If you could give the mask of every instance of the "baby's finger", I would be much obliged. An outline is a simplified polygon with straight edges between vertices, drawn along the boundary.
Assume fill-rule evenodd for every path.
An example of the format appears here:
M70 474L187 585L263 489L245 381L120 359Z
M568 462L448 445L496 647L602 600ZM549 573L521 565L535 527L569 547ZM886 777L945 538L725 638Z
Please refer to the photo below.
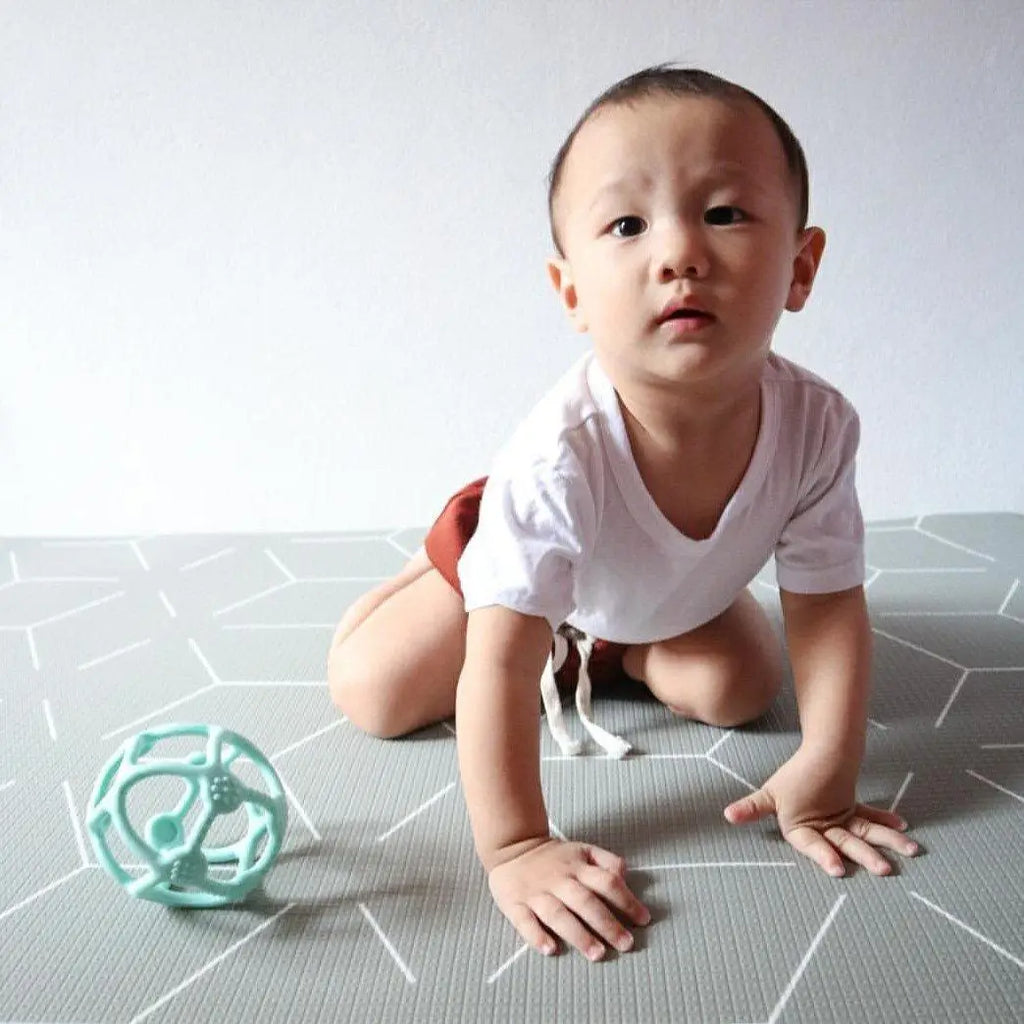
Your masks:
M625 875L626 867L626 861L620 856L597 846L587 845L587 851L592 862L598 866L621 876Z
M509 920L517 931L527 944L545 955L552 955L557 952L558 947L557 943L542 926L533 912L525 905L520 903L513 906L506 913Z
M595 935L621 952L627 952L633 947L633 937L613 914L607 905L595 892L575 879L569 879L558 893L567 907L591 929Z
M915 856L919 851L918 844L901 833L892 828L866 820L862 818L855 817L846 826L849 831L859 838L876 847L880 846L906 856Z
M651 918L650 911L634 894L621 876L596 866L586 866L579 871L578 876L580 882L598 895L632 922L641 926L649 924Z
M836 877L841 876L845 873L841 857L829 842L827 842L817 830L808 826L800 826L785 834L785 838L793 847L816 863L828 874Z
M837 827L831 827L824 832L824 837L844 854L850 860L863 866L876 875L889 875L892 870L891 864L873 847L863 840L858 838L845 828Z
M550 893L533 902L531 907L545 926L592 961L596 961L604 957L605 947L559 899Z
M864 804L857 804L855 808L855 814L868 821L880 824L901 832L907 829L907 823L899 814Z

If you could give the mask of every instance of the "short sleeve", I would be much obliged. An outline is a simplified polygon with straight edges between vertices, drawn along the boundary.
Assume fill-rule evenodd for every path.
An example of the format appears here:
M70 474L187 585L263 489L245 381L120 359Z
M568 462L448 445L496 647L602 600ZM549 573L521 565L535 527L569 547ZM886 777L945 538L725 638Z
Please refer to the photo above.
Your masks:
M467 611L498 604L524 614L545 617L554 632L565 621L574 606L575 568L591 549L596 531L596 513L591 491L582 473L567 472L564 467L534 467L528 471L505 473L497 466L489 477L483 491L477 528L459 560L457 569Z
M860 436L860 424L856 411L845 400L827 415L819 455L806 477L807 481L795 510L785 527L775 549L776 575L780 588L799 593L829 593L851 588L863 583L865 574L863 521L855 481L855 462Z

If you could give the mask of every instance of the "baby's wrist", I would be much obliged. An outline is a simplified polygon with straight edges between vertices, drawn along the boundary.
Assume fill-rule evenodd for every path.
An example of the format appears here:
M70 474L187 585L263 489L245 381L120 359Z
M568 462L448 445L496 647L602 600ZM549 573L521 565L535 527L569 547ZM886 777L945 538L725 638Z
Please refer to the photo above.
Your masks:
M866 717L854 716L844 719L834 715L820 715L816 716L804 715L801 721L801 749L806 752L831 757L838 760L855 760L858 764L865 751L867 724Z
M483 851L478 851L478 856L485 871L488 875L495 869L551 841L549 833L525 838L502 846Z
M865 751L865 742L863 734L845 734L804 733L798 751L802 755L826 760L835 764L843 764L858 770Z

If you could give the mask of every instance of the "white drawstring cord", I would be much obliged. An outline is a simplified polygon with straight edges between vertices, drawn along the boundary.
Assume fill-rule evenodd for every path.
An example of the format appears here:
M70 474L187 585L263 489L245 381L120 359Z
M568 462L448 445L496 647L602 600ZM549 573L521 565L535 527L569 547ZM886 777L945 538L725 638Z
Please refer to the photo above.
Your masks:
M554 633L554 649L545 667L541 680L541 691L549 729L564 757L578 756L583 750L583 742L570 738L566 726L560 696L557 689L555 674L565 662L568 654L568 640L559 633ZM576 641L580 662L576 692L576 705L579 716L587 732L609 757L620 759L632 749L631 744L598 726L592 719L591 698L592 687L589 672L589 660L593 650L594 639L587 634L577 634Z
M541 681L541 692L546 714L549 730L562 752L563 756L569 757L576 756L582 751L582 743L570 737L566 727L560 695L557 689L555 674L563 665L568 655L568 642L560 633L554 633L554 649L545 666Z
M622 759L632 748L627 741L605 730L594 722L591 716L591 695L592 689L589 671L589 661L594 645L594 638L587 634L577 640L577 648L580 654L580 665L576 693L576 705L579 716L587 731L594 740L611 758Z

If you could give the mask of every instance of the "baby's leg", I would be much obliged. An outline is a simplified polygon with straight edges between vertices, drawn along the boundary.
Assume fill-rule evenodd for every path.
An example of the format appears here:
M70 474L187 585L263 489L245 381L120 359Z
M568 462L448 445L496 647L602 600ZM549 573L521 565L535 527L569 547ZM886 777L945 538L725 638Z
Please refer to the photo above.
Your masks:
M779 691L783 672L781 648L764 611L750 593L745 589L724 613L687 634L656 643L630 646L623 657L623 668L627 674L645 683L655 696L677 714L717 726L730 727L752 721L767 711Z
M431 569L432 565L425 551L421 547L395 576L383 582L363 595L347 608L335 630L331 645L332 649L337 646L380 605L389 597Z
M380 737L395 737L454 715L456 686L465 656L466 615L461 597L420 552L394 577L363 596L348 609L336 630L328 661L328 679L331 696L337 708L362 730Z

